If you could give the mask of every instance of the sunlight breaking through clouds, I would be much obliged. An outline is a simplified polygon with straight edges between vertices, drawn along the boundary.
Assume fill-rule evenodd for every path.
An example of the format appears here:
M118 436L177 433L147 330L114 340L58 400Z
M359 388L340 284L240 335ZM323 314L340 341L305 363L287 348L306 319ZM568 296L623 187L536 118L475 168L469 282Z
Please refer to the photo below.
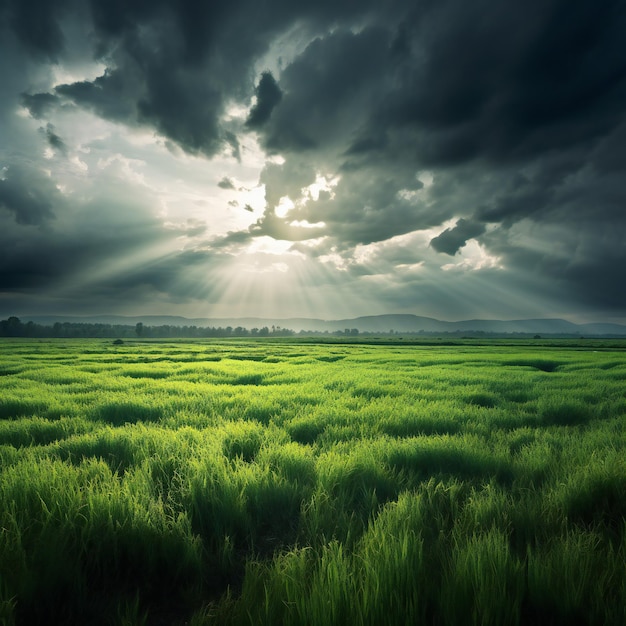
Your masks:
M445 271L476 271L484 269L504 269L500 258L494 255L490 255L483 246L474 240L469 240L467 243L457 254L460 258L459 262L445 264L440 267Z
M533 2L512 8L486 0L484 21L466 2L443 0L422 13L408 0L385 5L345 2L286 6L276 1L227 3L221 9L166 0L137 8L133 3L33 1L17 21L18 2L0 3L0 65L3 75L0 108L0 299L8 316L53 307L61 313L135 310L242 315L261 306L273 314L359 315L374 311L427 313L447 319L471 315L594 317L626 321L626 290L618 289L626 263L623 164L626 145L624 15L617 0L607 0L600 8L577 1Z

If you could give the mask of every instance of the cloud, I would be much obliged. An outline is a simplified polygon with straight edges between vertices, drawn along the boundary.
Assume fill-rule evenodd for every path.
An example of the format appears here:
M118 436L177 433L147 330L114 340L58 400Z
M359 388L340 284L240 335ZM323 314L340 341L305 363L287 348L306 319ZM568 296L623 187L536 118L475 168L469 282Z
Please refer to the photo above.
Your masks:
M20 95L23 106L27 108L32 116L37 119L41 119L47 117L50 112L59 104L59 98L55 94L47 93L43 93L29 94L25 93Z
M371 146L372 151L389 150L403 151L417 161L429 165L447 165L479 159L501 162L529 158L552 149L563 150L601 136L618 124L622 116L619 104L624 83L625 54L617 42L625 19L618 2L606 2L600 11L587 2L565 3L559 0L526 3L512 8L486 0L470 5L452 0L433 5L404 23L399 35L402 45L396 45L395 81L352 146Z
M189 153L213 155L226 148L233 149L237 146L234 136L218 123L223 110L228 81L222 81L224 71L203 63L201 51L194 45L189 50L176 21L169 20L160 8L148 9L144 18L150 20L150 27L142 28L141 23L131 24L130 19L135 11L128 4L119 16L123 23L118 25L115 18L95 2L95 25L100 47L108 66L103 74L92 80L83 80L57 85L51 93L36 93L25 97L25 101L39 114L54 103L70 103L89 110L104 118L136 127L150 127ZM124 33L120 40L117 35L119 29ZM193 51L198 54L198 59L192 56Z
M110 120L137 123L138 113L135 100L139 98L141 93L141 83L137 83L138 76L134 76L129 72L124 73L114 70L107 70L104 74L91 81L82 81L69 84L63 84L55 87L55 94L33 94L34 99L38 96L41 100L51 102L50 96L60 96L79 105L92 110L100 116Z
M58 18L65 13L70 3L63 0L8 0L0 6L0 17L2 17L3 9L10 28L27 51L34 56L40 58L47 58L53 61L57 60L64 48L65 39L59 24Z
M216 184L222 189L232 189L232 190L236 189L234 182L231 178L225 176Z
M446 229L438 236L431 239L430 244L437 252L441 252L453 256L458 252L460 248L464 247L468 240L477 237L485 232L485 225L462 218L456 222L455 227Z
M94 298L94 306L105 306L106 300L98 295L100 289L108 282L129 272L131 266L137 269L169 255L181 247L175 243L181 235L194 236L206 231L206 225L190 220L179 226L164 224L162 220L152 215L150 194L140 191L131 184L122 182L113 175L100 187L94 187L87 178L78 193L63 195L55 187L54 180L42 176L38 178L36 172L28 170L19 174L27 177L30 185L37 181L37 195L22 204L13 224L6 222L2 225L0 240L0 287L6 291L37 290L42 293L72 294L76 298ZM14 175L0 182L0 197L5 201L5 183L10 180L12 187L23 187ZM38 203L43 195L47 201L42 208ZM34 224L42 227L33 229Z
M123 278L115 273L108 278L107 297L137 295L184 301L204 273L210 276L271 237L308 265L285 264L313 279L320 295L340 286L355 295L355 302L415 310L425 305L423 293L443 308L520 306L530 302L625 315L620 273L626 262L623 239L626 188L622 179L626 160L626 18L621 1L535 0L509 7L492 0L353 2L347 0L294 3L283 0L200 3L160 0L153 3L61 0L0 1L0 62L3 78L0 107L0 207L5 250L2 271L17 293L20 281L34 289L72 274L72 262L88 267L114 263L112 257L135 259L140 250L163 247L157 259L134 261ZM498 264L472 265L468 259L478 249ZM455 272L443 271L442 255L454 256ZM463 275L481 296L473 301ZM508 295L500 302L496 289Z
M150 4L140 3L112 4L104 0L92 0L89 12L81 12L87 28L93 29L94 57L106 64L106 71L97 78L56 85L53 92L30 92L29 106L39 114L43 114L42 107L52 105L54 96L61 96L57 103L68 102L88 109L105 118L130 125L150 127L190 154L212 156L227 151L239 158L236 133L221 121L227 105L232 100L244 101L251 95L253 66L260 57L268 51L274 37L302 20L321 28L367 11L368 6L347 8L340 4L322 2L298 8L279 0L261 6L251 0L222 4L209 3L196 5L167 0ZM257 104L249 121L252 127L261 123L275 104L279 93L270 73L266 72L257 88ZM62 52L62 37L58 37L61 6L45 5L41 20L50 36L49 44L41 43L40 48L52 55ZM37 18L33 16L21 39L26 47L33 38Z
M264 185L268 208L259 222L253 227L255 232L292 240L312 239L323 234L327 235L340 247L349 247L383 240L421 228L433 226L450 217L450 209L442 207L439 214L431 212L429 196L413 165L392 162L349 170L341 170L340 161L335 160L335 166L339 172L336 184L329 190L321 190L316 199L307 192L307 188L315 184L318 175L332 169L333 161L322 156L317 160L306 155L301 157L293 155L283 164L268 164L260 176ZM287 196L296 204L284 218L278 217L274 211L283 196ZM295 229L289 226L293 222L324 223L323 227L315 229Z
M258 85L255 90L257 101L250 111L246 123L247 126L254 129L259 127L266 123L270 117L273 110L279 103L282 97L282 93L271 72L263 72Z
M282 98L276 102L271 118L264 128L263 141L268 150L276 152L294 152L316 150L327 150L332 146L341 149L348 133L352 133L364 120L380 92L380 82L384 77L389 59L388 44L388 32L378 27L369 27L355 34L350 30L338 30L325 36L318 37L282 72L278 86L283 93Z
M0 180L0 208L12 213L16 223L24 225L42 225L54 218L54 200L59 197L59 192L52 181L37 169L24 166L12 165L5 170L4 176Z
M48 143L50 147L62 154L67 156L68 149L66 145L62 139L55 133L55 128L53 124L48 123L45 129L43 128L40 129L45 135Z
M514 271L526 276L530 284L534 281L545 283L547 292L558 290L566 301L590 309L608 310L620 314L626 306L626 296L622 289L617 288L623 281L623 268L626 264L626 245L621 234L626 227L626 218L622 215L599 221L590 210L585 217L581 209L573 213L571 222L562 222L559 216L555 215L540 222L527 220L519 222L507 229L500 228L485 234L482 239L488 249L500 257L510 273Z

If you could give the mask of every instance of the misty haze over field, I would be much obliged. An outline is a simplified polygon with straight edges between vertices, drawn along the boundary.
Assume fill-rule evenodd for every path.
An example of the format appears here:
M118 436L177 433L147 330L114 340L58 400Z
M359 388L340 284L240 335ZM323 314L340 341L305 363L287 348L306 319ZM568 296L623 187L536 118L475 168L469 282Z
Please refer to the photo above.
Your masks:
M241 0L227 2L64 0L0 0L0 315L172 315L190 318L294 318L349 319L391 313L413 314L445 320L562 318L571 322L626 323L626 177L626 10L621 0L533 0L524 3L394 0L389 2Z

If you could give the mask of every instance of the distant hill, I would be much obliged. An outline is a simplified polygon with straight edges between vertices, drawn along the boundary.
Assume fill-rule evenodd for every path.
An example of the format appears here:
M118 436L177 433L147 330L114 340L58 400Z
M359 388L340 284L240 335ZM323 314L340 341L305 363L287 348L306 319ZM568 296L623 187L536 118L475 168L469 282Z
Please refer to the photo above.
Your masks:
M452 322L408 314L390 314L334 320L327 320L308 318L258 318L254 317L238 318L188 318L180 316L160 316L156 315L134 316L107 315L89 316L60 316L26 315L19 318L24 322L32 321L38 324L51 325L57 322L86 323L96 323L116 325L134 325L140 322L147 326L161 326L236 327L252 328L273 327L287 328L296 331L332 332L357 328L360 332L385 333L392 331L399 333L442 333L481 332L489 334L520 334L603 336L626 336L626 325L607 323L595 323L577 324L561 319L488 320L477 319Z

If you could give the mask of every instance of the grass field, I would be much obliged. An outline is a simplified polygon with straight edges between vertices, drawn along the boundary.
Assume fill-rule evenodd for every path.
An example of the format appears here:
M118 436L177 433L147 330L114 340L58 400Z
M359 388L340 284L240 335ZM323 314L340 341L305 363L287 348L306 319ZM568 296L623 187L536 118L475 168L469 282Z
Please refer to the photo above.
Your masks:
M116 346L109 340L5 340L0 343L0 624L353 625L626 625L626 345L598 341L544 345L379 345L255 341L134 342Z

